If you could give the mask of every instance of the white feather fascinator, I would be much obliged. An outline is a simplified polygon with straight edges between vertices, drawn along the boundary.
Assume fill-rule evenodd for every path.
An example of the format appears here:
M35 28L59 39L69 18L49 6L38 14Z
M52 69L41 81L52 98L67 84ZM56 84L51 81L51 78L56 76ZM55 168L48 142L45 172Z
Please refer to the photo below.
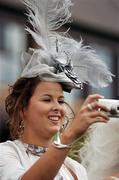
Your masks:
M83 147L80 150L80 156L82 163L82 164L86 169L88 177L89 180L104 180L105 178L117 173L119 170L119 118L110 118L110 120L109 122L105 124L103 123L99 123L93 124L88 136Z
M82 83L87 83L87 82L91 85L95 87L103 87L108 85L112 80L112 75L109 71L107 67L104 63L96 54L93 50L88 47L82 46L82 41L78 42L73 39L68 37L67 33L57 32L56 30L66 23L70 21L71 15L70 10L72 5L71 0L23 0L28 9L28 15L29 21L33 28L31 29L27 27L26 29L32 36L40 48L36 49L30 49L28 53L25 53L22 57L22 63L23 71L20 77L34 77L39 76L43 80L55 81L60 82L64 84L65 90L69 91L73 88L82 88Z

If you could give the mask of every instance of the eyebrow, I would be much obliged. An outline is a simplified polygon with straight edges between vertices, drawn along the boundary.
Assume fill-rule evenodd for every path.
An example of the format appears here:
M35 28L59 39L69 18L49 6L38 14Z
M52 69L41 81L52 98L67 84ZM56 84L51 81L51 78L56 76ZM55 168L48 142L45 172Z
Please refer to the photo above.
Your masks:
M49 94L45 94L42 96L47 96L51 97L53 96ZM60 98L66 98L62 95L60 96L58 97Z

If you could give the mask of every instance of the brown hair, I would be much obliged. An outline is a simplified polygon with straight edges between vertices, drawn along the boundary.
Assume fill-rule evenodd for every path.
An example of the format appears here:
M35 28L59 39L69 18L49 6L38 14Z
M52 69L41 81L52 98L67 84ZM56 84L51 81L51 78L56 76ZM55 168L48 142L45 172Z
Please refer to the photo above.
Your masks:
M10 137L11 135L12 140L15 139L19 138L19 134L20 126L23 120L22 119L20 115L20 111L21 113L26 106L27 108L30 99L33 94L36 87L40 81L41 80L37 77L33 78L22 78L18 79L14 85L10 87L10 93L7 97L5 101L5 106L7 114L8 112L9 118L10 118L8 123L9 125L10 133Z

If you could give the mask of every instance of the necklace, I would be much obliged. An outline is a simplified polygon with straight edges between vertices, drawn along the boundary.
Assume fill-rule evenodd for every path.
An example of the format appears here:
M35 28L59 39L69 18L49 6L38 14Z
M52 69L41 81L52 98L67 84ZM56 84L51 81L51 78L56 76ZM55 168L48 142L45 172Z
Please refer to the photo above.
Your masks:
M29 153L34 155L37 156L42 156L46 151L47 153L48 148L45 147L41 147L36 145L23 143L24 146L26 150L26 153L29 154ZM58 172L57 177L60 179L58 180L63 180L63 175L62 177L61 172Z
M34 155L39 156L43 155L48 149L49 148L44 147L36 146L38 145L28 144L24 143L24 147L26 148L26 152L27 154L30 153Z

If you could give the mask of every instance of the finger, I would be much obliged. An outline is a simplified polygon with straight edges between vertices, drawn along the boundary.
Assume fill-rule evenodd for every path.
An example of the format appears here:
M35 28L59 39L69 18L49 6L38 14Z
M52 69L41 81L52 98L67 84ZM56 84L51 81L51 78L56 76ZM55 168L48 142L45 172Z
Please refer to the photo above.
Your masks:
M86 105L93 102L98 100L99 99L103 99L104 97L104 96L97 94L92 94L94 95L89 95L86 100L85 99L84 105Z
M91 103L87 104L86 108L87 108L88 111L93 111L93 107Z
M96 101L97 102L90 103L85 106L85 110L86 109L89 111L101 111L108 112L111 110L109 108L102 104Z
M96 119L95 117L94 123L107 123L109 121L107 120L106 119L101 117L97 117Z
M96 122L103 123L108 123L109 120L110 119L103 116L95 116L97 117L93 116L95 117L91 117L89 122L91 123L89 124L98 123Z
M108 115L102 111L92 111L92 113L91 111L89 115L91 119L92 118L99 118L99 117L104 119L108 121L109 119Z
M92 109L95 110L99 110L97 111L101 110L100 111L102 110L106 112L109 112L110 110L108 107L98 101L91 103Z

